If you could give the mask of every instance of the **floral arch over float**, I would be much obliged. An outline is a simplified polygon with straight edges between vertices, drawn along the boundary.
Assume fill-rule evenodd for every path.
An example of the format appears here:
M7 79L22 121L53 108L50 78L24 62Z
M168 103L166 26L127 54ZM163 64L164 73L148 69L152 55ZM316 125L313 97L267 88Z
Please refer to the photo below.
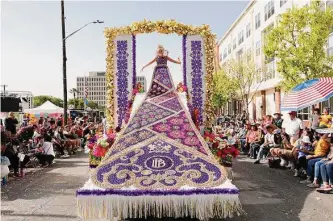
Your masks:
M212 76L214 71L215 41L215 35L211 33L210 27L206 25L196 27L179 23L173 20L149 21L145 20L140 22L135 22L129 26L117 28L106 28L105 35L107 39L107 69L106 73L107 87L107 107L106 114L109 125L113 128L122 127L128 111L129 111L133 98L132 91L136 84L136 35L155 32L163 34L170 34L174 33L182 36L183 40L182 48L183 54L183 83L188 89L188 106L192 115L194 110L198 110L198 124L201 125L209 126L213 120L212 93L209 89L212 85Z

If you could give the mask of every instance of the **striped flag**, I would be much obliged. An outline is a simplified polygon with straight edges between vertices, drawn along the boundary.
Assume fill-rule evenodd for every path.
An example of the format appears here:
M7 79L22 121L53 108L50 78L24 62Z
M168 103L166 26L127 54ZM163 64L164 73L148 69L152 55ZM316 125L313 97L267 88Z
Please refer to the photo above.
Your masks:
M285 96L281 104L281 111L297 111L301 109L305 108L320 102L328 100L329 98L333 96L333 77L325 77L321 78L309 80L295 87L287 94Z
M88 88L88 84L85 76L84 80L85 78L85 82L84 97L84 102L87 106L88 102L88 93L89 89Z

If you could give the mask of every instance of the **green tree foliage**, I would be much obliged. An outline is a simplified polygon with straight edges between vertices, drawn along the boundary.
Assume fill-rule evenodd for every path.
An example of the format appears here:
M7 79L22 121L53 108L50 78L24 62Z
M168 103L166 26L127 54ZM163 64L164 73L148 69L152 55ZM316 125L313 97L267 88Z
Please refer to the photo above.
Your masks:
M37 107L41 105L47 101L49 101L55 105L61 107L63 107L63 100L59 98L51 96L43 95L39 96L35 96L33 99L33 103L34 107Z
M70 99L68 100L68 104L74 107L74 104L76 104L76 108L79 109L83 109L84 107L84 100L82 99L75 98L77 99L73 100L75 99ZM89 101L88 99L88 105L86 106L92 109L99 109L99 107L97 103L92 101Z
M243 56L237 59L232 59L225 63L222 68L230 80L227 81L232 85L232 89L233 97L242 101L243 105L243 110L248 111L248 107L252 100L260 85L262 81L261 72L264 72L264 69L260 70L256 68L256 65L252 56L248 55L247 56Z
M222 68L221 70L215 73L214 72L213 79L213 105L216 111L220 111L223 106L230 100L235 96L235 84L233 83L233 79L227 75L225 71Z
M76 102L75 102L74 102L75 101L76 101L76 95L78 95L78 93L80 93L76 88L72 88L72 90L71 88L69 92L73 95L74 100L74 101L73 101L74 103L74 104L73 104L75 109L76 109Z
M320 2L316 1L312 1L310 5L305 6L301 8L294 7L288 10L286 13L282 14L277 24L267 35L265 41L264 51L267 57L277 57L277 69L283 78L281 85L288 90L300 83L307 80L319 77L332 76L333 74L333 56L328 57L325 50L329 34L332 32L333 22L333 11L331 7L324 10L320 6Z

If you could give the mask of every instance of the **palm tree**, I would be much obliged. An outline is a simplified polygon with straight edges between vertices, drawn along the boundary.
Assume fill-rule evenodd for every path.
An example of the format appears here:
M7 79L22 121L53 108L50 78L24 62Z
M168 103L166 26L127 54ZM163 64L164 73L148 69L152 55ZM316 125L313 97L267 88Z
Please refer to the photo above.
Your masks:
M72 88L72 90L71 88L69 92L72 94L73 94L74 102L74 109L76 109L76 96L79 92L80 93L76 88Z

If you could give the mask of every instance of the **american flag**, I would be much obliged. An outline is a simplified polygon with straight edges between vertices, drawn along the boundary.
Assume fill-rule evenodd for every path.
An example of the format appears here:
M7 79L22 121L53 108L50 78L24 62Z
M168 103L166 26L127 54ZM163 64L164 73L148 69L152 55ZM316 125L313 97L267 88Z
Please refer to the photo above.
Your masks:
M315 104L327 100L331 97L333 97L333 77L325 77L323 78L319 78L310 80L303 83L295 87L287 94L285 96L281 104L281 111L297 111Z
M84 80L85 78L84 82L85 81L84 96L84 100L87 105L88 101L88 99L87 101L88 95L88 84L85 76Z

